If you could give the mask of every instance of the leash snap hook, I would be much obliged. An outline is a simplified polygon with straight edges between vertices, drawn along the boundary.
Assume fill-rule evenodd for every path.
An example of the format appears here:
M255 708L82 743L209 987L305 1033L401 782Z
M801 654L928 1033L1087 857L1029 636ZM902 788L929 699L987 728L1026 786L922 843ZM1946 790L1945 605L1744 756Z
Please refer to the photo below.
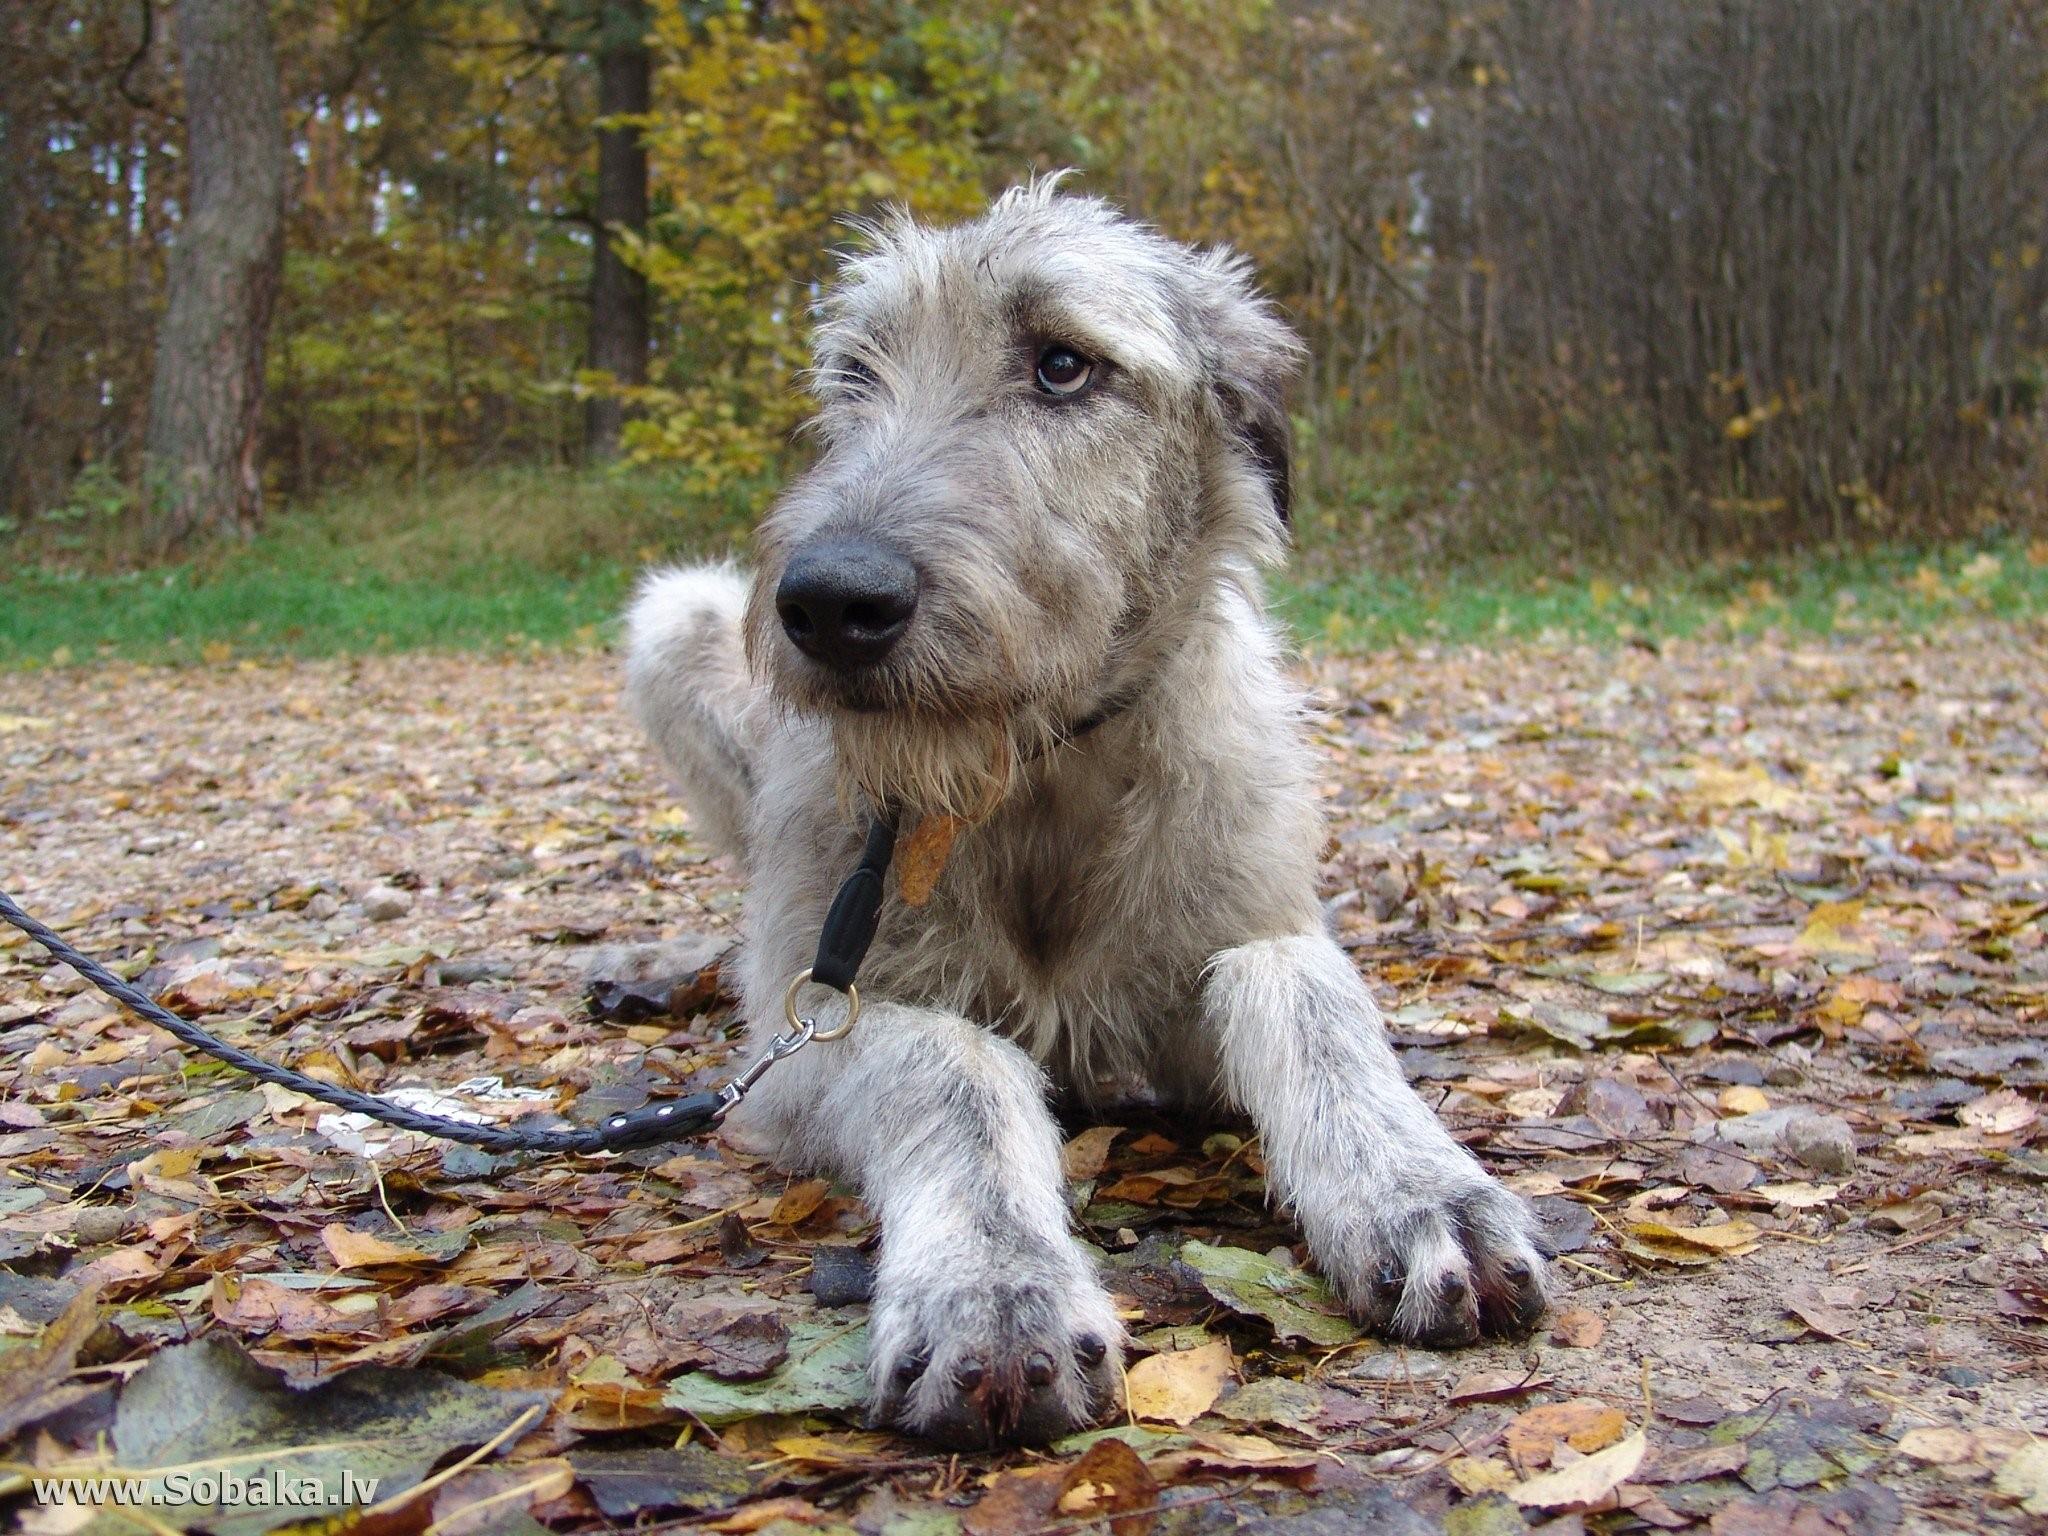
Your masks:
M849 980L843 989L847 1000L847 1009L844 1021L835 1028L828 1030L817 1029L815 1021L800 1014L797 1007L797 999L800 989L813 979L814 969L807 967L792 978L785 992L784 1003L785 1018L792 1032L802 1032L806 1041L830 1042L844 1037L852 1031L859 1017L861 1004L858 986Z

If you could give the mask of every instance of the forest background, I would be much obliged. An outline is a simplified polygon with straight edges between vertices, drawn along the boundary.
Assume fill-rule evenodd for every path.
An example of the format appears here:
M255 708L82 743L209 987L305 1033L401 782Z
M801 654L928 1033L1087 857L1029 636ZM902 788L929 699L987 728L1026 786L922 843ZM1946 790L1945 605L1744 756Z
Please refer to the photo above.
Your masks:
M1300 548L1286 587L1296 620L1341 641L1395 632L1846 621L1894 610L2040 605L2048 591L2041 456L2048 329L2048 7L2035 0L1494 0L1151 0L1114 8L1061 0L15 0L0 26L0 659L586 636L648 557L733 545L800 456L805 313L859 216L895 202L943 221L1025 175L1061 167L1177 236L1242 248L1313 350L1295 400Z

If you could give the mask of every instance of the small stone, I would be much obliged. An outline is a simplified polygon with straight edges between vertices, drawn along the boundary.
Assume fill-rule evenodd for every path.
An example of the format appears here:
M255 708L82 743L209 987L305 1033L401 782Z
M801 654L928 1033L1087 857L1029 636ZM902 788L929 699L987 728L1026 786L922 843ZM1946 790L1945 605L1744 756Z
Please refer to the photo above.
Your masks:
M1856 1168L1857 1154L1853 1133L1847 1123L1838 1116L1809 1113L1796 1117L1784 1129L1782 1143L1786 1152L1803 1165L1821 1172L1846 1175Z
M360 903L364 916L374 922L390 921L407 915L412 909L412 899L409 893L386 883L370 886L361 896Z
M115 1241L127 1228L130 1222L130 1212L126 1207L107 1205L81 1207L72 1218L72 1229L82 1244L92 1246Z
M306 916L315 921L328 921L340 913L341 903L331 892L319 891L309 898L303 909Z
M810 1288L819 1305L833 1307L866 1302L872 1298L874 1281L873 1262L858 1248L844 1244L823 1244L813 1249Z

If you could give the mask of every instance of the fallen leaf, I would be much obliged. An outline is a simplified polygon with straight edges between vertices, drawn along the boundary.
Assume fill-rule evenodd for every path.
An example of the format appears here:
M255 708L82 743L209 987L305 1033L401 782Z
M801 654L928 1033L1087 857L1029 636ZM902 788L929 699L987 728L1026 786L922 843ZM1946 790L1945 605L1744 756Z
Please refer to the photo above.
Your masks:
M1951 1426L1914 1426L1901 1435L1896 1448L1899 1454L1913 1460L1934 1465L1953 1465L1969 1463L1975 1459L1978 1447L1976 1437L1968 1430Z
M957 835L970 824L965 817L934 813L924 815L896 853L900 895L906 906L919 909L927 904L945 867Z
M1508 1496L1523 1507L1586 1509L1605 1500L1640 1467L1646 1453L1647 1442L1643 1431L1637 1431L1624 1439L1568 1465L1531 1478L1508 1491Z
M366 1367L342 1372L306 1390L290 1388L280 1375L255 1363L230 1337L217 1335L161 1351L129 1383L117 1406L112 1437L120 1466L142 1484L157 1511L202 1521L216 1536L250 1536L404 1492L453 1451L487 1441L522 1420L537 1422L548 1399L537 1393L496 1391L424 1370ZM231 1503L219 1512L164 1504L164 1475L195 1463L258 1488L301 1479L318 1480L328 1501L304 1506ZM356 1501L342 1498L345 1486L364 1490Z
M1531 1408L1516 1417L1504 1430L1504 1444L1518 1466L1542 1466L1550 1460L1553 1447L1561 1442L1582 1453L1590 1453L1615 1444L1627 1431L1626 1417L1617 1409L1596 1399L1583 1398Z
M1794 948L1810 955L1870 956L1874 952L1869 940L1859 932L1859 925L1866 903L1861 899L1818 903L1810 911L1806 925L1794 943Z
M35 1346L11 1350L0 1356L6 1367L0 1374L0 1444L5 1442L21 1429L59 1411L94 1391L93 1385L72 1379L78 1353L98 1327L100 1320L97 1292L82 1289L45 1329Z
M671 1381L662 1399L667 1406L686 1412L714 1427L765 1414L848 1411L862 1406L867 1396L866 1362L867 1332L865 1324L841 1324L798 1313L788 1321L787 1360L767 1376L754 1381L727 1381L705 1372L690 1372Z
M1685 1226L1649 1219L1641 1219L1630 1222L1631 1230L1638 1239L1660 1245L1677 1245L1724 1256L1738 1256L1753 1252L1760 1241L1761 1232L1753 1223L1739 1217L1722 1224L1710 1226Z
M813 1178L792 1186L776 1201L768 1218L773 1224L793 1227L801 1224L816 1211L829 1192L829 1184L826 1180Z
M1455 1486L1468 1495L1479 1495L1489 1493L1505 1493L1515 1488L1521 1480L1512 1467L1501 1461L1489 1458L1457 1457L1446 1464L1444 1469Z
M1066 1177L1075 1181L1098 1178L1106 1166L1111 1145L1124 1128L1113 1126L1091 1126L1066 1143L1062 1151L1062 1168Z
M1604 1335L1606 1324L1600 1315L1586 1308L1572 1307L1558 1313L1553 1325L1552 1336L1558 1344L1574 1348L1592 1348L1597 1346Z
M428 1256L416 1249L391 1242L375 1235L353 1231L339 1224L330 1223L322 1229L322 1241L338 1268L343 1270L384 1265L414 1265L429 1262Z
M1246 1249L1214 1246L1191 1240L1180 1249L1181 1259L1195 1271L1210 1294L1233 1310L1265 1320L1281 1340L1297 1339L1326 1348L1348 1343L1360 1336L1360 1329L1347 1318L1326 1281L1291 1265L1284 1265Z
M2019 1501L2024 1512L2035 1515L2048 1515L2048 1441L2035 1440L2015 1453L1999 1466L1994 1477L1994 1487L2002 1495Z
M1187 1425L1213 1406L1233 1371L1233 1359L1229 1341L1220 1339L1193 1349L1152 1355L1138 1362L1127 1372L1126 1385L1129 1410L1134 1418Z
M1816 1209L1830 1204L1840 1195L1842 1186L1835 1184L1817 1184L1800 1181L1769 1183L1758 1186L1755 1192L1779 1207L1794 1210Z
M1748 1085L1733 1085L1722 1090L1717 1099L1718 1108L1725 1115L1744 1115L1763 1112L1770 1107L1768 1097L1758 1088Z
M2005 1087L1961 1107L1957 1117L1965 1124L1987 1135L2010 1135L2035 1123L2040 1118L2037 1106L2014 1089Z
M1090 1521L1107 1518L1112 1536L1146 1536L1156 1525L1159 1486L1152 1472L1131 1447L1115 1437L1097 1441L1063 1474L1053 1505L1058 1514Z

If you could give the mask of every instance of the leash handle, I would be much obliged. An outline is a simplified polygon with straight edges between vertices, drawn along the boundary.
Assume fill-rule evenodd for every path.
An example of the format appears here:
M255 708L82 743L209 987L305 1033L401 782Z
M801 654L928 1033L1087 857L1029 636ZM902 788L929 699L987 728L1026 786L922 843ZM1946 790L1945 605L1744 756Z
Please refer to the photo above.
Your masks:
M878 929L880 910L886 895L885 877L893 856L897 834L895 815L879 812L871 823L861 859L838 889L823 925L815 957L807 979L844 993L850 990Z

